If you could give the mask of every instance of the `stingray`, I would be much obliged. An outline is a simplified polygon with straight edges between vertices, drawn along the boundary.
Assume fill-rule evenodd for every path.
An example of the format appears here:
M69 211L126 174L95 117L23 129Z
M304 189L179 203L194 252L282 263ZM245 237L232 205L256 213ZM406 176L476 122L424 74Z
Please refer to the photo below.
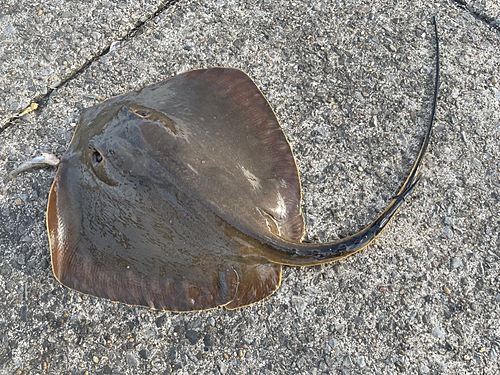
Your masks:
M364 248L381 232L419 181L418 175L429 141L436 105L439 70L439 52L437 48L435 92L431 118L417 158L403 186L380 216L364 229L349 237L326 243L302 243L305 231L301 205L301 185L297 168L290 146L269 103L253 81L242 71L230 68L215 68L190 71L154 85L109 99L93 107L82 110L81 117L70 144L62 159L49 196L47 222L54 276L64 285L79 292L131 305L138 305L169 311L189 311L210 309L222 306L233 309L252 304L270 296L281 284L282 265L299 266L318 265L342 259Z

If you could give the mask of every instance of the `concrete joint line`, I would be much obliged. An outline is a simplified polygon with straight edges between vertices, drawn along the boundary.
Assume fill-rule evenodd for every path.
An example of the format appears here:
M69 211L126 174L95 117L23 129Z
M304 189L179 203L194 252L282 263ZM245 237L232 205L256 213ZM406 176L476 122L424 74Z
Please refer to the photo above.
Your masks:
M500 31L500 19L495 19L494 17L487 14L483 11L479 11L474 9L474 7L465 0L451 0L460 7L470 12L470 14L480 21L484 23L489 27L497 31Z
M55 87L48 87L46 94L39 95L31 99L30 102L38 104L38 110L43 109L46 105L51 94L58 89L84 72L95 61L106 55L110 51L111 43L118 41L122 42L127 41L135 37L146 22L154 18L171 6L178 2L178 0L166 0L150 15L144 20L139 19L134 26L134 27L129 30L125 36L117 40L111 42L89 60L83 63L81 67L72 72L67 76L61 79L61 80ZM8 128L20 122L23 116L23 109L18 111L14 115L8 118L5 123L0 125L0 134Z

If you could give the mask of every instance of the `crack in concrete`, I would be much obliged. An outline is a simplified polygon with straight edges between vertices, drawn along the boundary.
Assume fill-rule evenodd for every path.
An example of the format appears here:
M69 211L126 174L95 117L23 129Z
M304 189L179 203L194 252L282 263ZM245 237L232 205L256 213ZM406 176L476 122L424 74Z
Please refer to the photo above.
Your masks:
M146 20L139 19L134 26L127 33L124 37L111 42L98 53L88 60L82 66L65 77L55 86L47 88L47 93L38 95L30 100L30 103L38 103L38 110L43 109L52 93L85 71L93 62L106 55L110 50L112 44L117 41L123 42L132 39L140 30L147 21L156 17L165 10L180 0L166 0L152 14L147 16ZM466 0L451 0L458 6L463 8L470 12L474 17L493 29L500 31L500 20L481 12L476 11L472 5L468 4ZM22 121L23 113L26 109L22 109L7 119L4 124L0 126L0 134L10 127Z
M152 14L148 15L146 19L140 18L124 37L118 39L111 42L99 52L90 59L84 63L78 68L62 79L58 84L53 87L47 87L47 93L38 95L30 99L30 103L38 103L38 110L43 109L46 105L51 94L58 89L81 74L95 61L106 55L110 50L112 44L118 41L122 42L132 39L140 30L146 22L154 18L171 6L178 2L180 0L168 0L161 3L160 5ZM14 115L8 118L3 125L0 126L0 134L10 127L18 123L22 122L23 113L25 109L22 109L17 111Z
M474 6L470 4L465 0L452 0L454 3L470 12L474 17L484 23L489 27L498 31L500 31L500 19L497 19L489 15L482 11L477 11Z

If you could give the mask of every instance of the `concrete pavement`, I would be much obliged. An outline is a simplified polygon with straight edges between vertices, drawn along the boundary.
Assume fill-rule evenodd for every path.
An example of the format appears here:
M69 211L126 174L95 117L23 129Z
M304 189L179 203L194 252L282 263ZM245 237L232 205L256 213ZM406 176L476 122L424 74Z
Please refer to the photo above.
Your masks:
M500 206L500 59L498 55L500 8L494 1L344 1L286 2L264 1L184 1L174 3L139 1L74 3L69 1L5 3L0 10L0 176L43 151L62 156L69 143L81 109L100 103L98 98L108 98L198 67L225 66L242 69L253 78L273 106L294 152L302 178L307 240L332 240L358 231L378 216L404 181L414 160L430 114L434 70L435 48L431 17L437 14L441 43L441 81L436 125L422 171L422 181L381 236L362 252L334 264L304 268L284 267L282 286L272 297L258 304L234 311L218 310L186 314L167 313L123 305L71 292L53 278L45 222L45 207L55 169L32 171L0 187L0 373L11 374L147 374L179 373L264 374L492 374L500 372L499 218ZM31 103L38 103L38 110L19 116Z

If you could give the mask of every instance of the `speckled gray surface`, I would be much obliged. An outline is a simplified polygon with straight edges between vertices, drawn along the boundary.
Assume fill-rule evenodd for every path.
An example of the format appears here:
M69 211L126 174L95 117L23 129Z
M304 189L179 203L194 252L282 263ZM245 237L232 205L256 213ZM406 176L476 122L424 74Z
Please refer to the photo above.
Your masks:
M44 3L34 0L22 1L7 1L2 4L0 10L0 71L0 129L9 118L18 114L30 105L33 100L37 101L69 78L84 65L100 54L113 43L125 39L130 31L156 13L163 5L160 0L124 0L119 2L101 1L97 2L87 1L55 1Z
M497 1L491 0L455 0L456 4L458 4L464 8L468 10L476 17L480 19L490 26L496 29L497 31L500 30L500 5Z
M56 79L80 71L41 100L39 109L9 123L0 135L0 175L41 152L52 152L61 157L70 140L81 109L96 104L98 100L139 88L190 69L224 65L242 69L252 77L274 107L294 151L302 178L308 240L328 240L348 235L364 227L380 213L404 181L413 161L430 114L434 68L434 37L429 20L437 13L441 40L442 73L436 127L422 171L422 181L381 236L364 251L337 263L309 268L285 267L282 286L272 297L256 305L233 311L221 309L190 314L173 314L117 304L73 292L61 286L52 275L45 225L45 205L55 169L32 171L0 187L0 374L147 374L152 373L291 374L492 374L500 372L499 216L500 208L500 80L499 31L483 14L498 20L498 6L492 1L317 1L313 2L235 1L181 1L174 5L156 4L159 14L133 30L141 16L134 4L124 3L123 14L131 14L128 22L108 28L128 36L108 54L101 38L78 47L89 51L62 68L52 64ZM39 92L22 88L30 78L40 92L51 86L38 63L37 39L12 36L1 41L2 111L16 101L30 103ZM29 21L12 21L15 7L2 9L0 33L11 27L36 36ZM46 48L55 47L50 59L67 61L63 41L49 36ZM91 27L94 5L88 4L75 16L73 23ZM59 22L52 22L50 35L63 32L76 39L77 27L68 33ZM8 76L20 66L26 66L17 79ZM72 9L72 3L61 1L53 6ZM40 7L34 2L30 7L35 18Z

